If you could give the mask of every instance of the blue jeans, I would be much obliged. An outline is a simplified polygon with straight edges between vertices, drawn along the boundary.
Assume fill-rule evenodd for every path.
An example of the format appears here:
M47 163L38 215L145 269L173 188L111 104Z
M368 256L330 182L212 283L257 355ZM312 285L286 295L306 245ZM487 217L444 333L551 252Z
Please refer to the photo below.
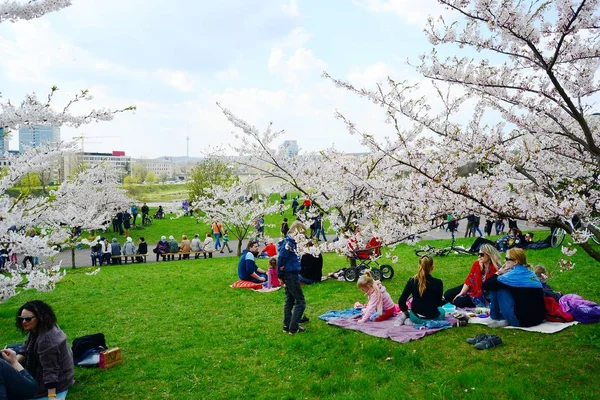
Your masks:
M215 250L219 250L221 246L220 240L221 234L219 233L214 233L215 237Z
M305 278L303 276L299 275L298 274L298 278L300 282L307 284L311 284L320 282L321 281L317 281Z
M323 241L327 241L326 234L324 229L317 229L316 234L316 238L318 241L321 234L323 238Z
M18 372L7 362L3 359L0 358L0 387L4 388L9 399L16 398L28 398L34 396L38 390L38 386L34 378L25 370Z
M263 274L256 272L256 274L260 277L266 278L265 279L265 281L263 281L256 279L251 276L250 276L248 280L254 283L261 283L267 282L267 274Z
M300 283L297 272L284 272L285 291L286 297L284 307L284 315L283 326L288 328L292 332L298 331L298 322L301 318L306 307L305 300Z
M483 234L480 229L479 226L473 226L472 230L473 232L473 237L475 234L475 232L477 232L481 238L483 235Z
M512 326L516 327L520 326L519 322L514 313L514 299L509 289L499 289L501 290L490 291L491 302L490 305L490 316L492 320L500 320L505 319Z

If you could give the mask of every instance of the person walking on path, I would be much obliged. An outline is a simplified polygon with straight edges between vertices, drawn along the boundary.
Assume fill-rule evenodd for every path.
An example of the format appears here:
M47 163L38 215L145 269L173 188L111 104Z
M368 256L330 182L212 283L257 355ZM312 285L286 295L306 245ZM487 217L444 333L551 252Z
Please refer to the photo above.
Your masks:
M212 224L212 230L213 234L215 237L215 250L219 250L221 247L220 239L221 237L223 227L221 223L217 220L215 220Z
M229 246L228 241L229 243L228 231L226 230L224 230L223 237L223 245L221 248L220 253L223 253L225 248L227 248L230 254L232 251Z

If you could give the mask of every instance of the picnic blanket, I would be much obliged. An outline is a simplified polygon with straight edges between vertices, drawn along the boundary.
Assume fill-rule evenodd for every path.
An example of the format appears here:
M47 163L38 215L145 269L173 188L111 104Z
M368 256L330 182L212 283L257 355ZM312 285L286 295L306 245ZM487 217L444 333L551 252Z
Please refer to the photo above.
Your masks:
M378 322L370 322L360 323L353 317L361 314L361 309L350 308L345 310L339 310L329 311L318 318L326 321L330 325L336 326L347 329L354 330L373 336L383 338L387 338L400 343L405 343L413 340L417 340L429 335L433 334L448 327L432 329L417 329L413 326L402 325L398 327L394 325L398 317L396 316L384 321ZM456 319L452 317L446 317L446 321L452 326L456 324Z
M533 332L537 332L549 334L558 332L571 326L580 323L576 321L564 323L560 322L553 322L545 321L540 324L535 326L529 327L521 327L507 326L504 328L513 329L518 329ZM490 318L483 318L473 317L469 319L469 324L478 324L487 325L493 320Z

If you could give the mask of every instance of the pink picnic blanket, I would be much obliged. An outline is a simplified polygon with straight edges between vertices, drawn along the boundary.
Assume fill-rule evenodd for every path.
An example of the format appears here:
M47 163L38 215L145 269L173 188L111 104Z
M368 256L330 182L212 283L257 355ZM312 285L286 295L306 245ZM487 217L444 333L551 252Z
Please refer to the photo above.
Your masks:
M359 331L366 334L382 338L387 338L400 343L406 343L413 340L417 340L432 334L444 329L426 329L422 330L416 329L411 325L393 326L398 317L393 317L387 320L379 322L374 322L370 321L363 323L358 323L358 319L346 318L331 319L326 323L343 328ZM456 325L456 319L447 315L446 320L454 326Z

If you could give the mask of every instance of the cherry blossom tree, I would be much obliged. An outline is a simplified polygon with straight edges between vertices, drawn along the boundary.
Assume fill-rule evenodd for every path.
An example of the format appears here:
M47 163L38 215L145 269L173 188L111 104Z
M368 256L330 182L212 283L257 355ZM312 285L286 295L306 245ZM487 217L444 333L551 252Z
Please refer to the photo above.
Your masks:
M600 213L600 124L593 114L598 112L600 49L599 0L560 0L552 2L497 0L438 0L454 12L459 21L449 23L441 18L429 20L426 33L435 49L420 58L416 68L433 86L439 95L437 99L420 97L421 86L389 78L374 90L356 88L347 82L324 75L338 86L364 97L382 107L395 132L394 140L380 141L338 113L352 134L358 134L374 154L384 154L395 166L407 170L406 179L388 182L388 190L410 189L416 201L422 204L426 211L414 216L431 218L441 211L452 211L460 217L475 213L487 216L525 220L566 229L591 257L600 261L600 252L586 240L592 236L600 239L597 227L590 223ZM471 164L475 171L467 175L459 175L458 168ZM440 56L445 50L455 54L462 51L464 55ZM576 215L581 221L581 225L570 224ZM442 105L438 108L431 106L435 101ZM392 206L401 207L404 201Z
M251 201L246 201L248 186L250 183L228 186L213 186L205 190L205 196L197 197L196 202L192 203L192 208L201 211L197 213L198 218L209 224L216 220L220 221L231 236L238 240L237 255L241 255L241 251L242 241L250 236L248 235L254 231L254 222L259 216L277 212L278 208L278 204L269 204L268 201L259 201L255 199Z
M109 224L113 216L115 208L126 208L130 202L125 191L119 187L119 176L116 169L106 164L98 164L81 171L62 184L56 191L51 194L52 201L47 210L39 219L44 221L53 230L63 230L67 229L70 234L59 244L66 244L71 247L72 265L75 269L75 247L82 240L74 233L78 230L91 231L103 229Z
M52 244L64 242L70 236L70 230L64 226L56 226L56 213L61 211L66 213L61 218L73 217L63 199L73 198L74 188L68 184L52 196L34 197L24 193L15 198L10 198L6 192L31 172L38 173L49 169L57 158L74 149L74 144L62 146L44 146L28 149L23 155L5 155L9 165L0 177L0 245L10 251L33 256L50 256L57 253ZM63 106L54 109L52 100L58 88L53 86L46 98L41 101L35 93L24 96L24 100L15 105L10 99L0 101L0 126L5 132L25 126L43 125L76 127L95 121L108 121L113 119L115 114L136 109L133 106L115 110L107 109L94 109L82 115L75 115L70 112L73 105L92 98L88 90L82 90ZM27 272L27 288L36 288L40 290L51 290L64 274L55 267L47 268L39 268L33 267L13 270L12 276L0 278L0 302L18 293L16 289L22 282L21 272ZM5 1L0 3L0 23L34 19L71 5L71 1L62 0ZM82 180L79 194L85 198L90 189L88 180ZM86 218L98 218L86 222L94 224L103 216L84 214ZM40 233L36 235L28 234L33 227Z

